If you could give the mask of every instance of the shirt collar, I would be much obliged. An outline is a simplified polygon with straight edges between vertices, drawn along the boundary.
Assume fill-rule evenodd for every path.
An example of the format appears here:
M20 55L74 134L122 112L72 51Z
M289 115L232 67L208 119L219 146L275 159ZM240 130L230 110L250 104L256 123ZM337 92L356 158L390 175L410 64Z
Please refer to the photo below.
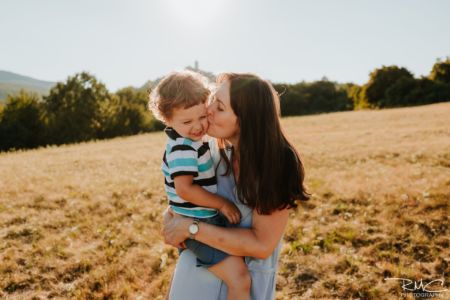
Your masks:
M166 127L164 130L164 131L167 135L170 138L174 140L178 139L176 138L181 138L182 136L177 133L172 127Z

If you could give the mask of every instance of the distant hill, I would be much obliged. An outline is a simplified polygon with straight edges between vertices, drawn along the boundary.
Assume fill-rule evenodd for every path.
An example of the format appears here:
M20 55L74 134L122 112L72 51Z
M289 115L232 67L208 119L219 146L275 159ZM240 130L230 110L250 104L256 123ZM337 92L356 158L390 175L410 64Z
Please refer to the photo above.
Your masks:
M17 94L22 89L31 92L35 92L41 95L46 95L49 91L56 83L54 82L45 81L36 79L26 76L7 71L0 70L0 103L4 103L6 99L8 94ZM208 78L211 82L215 82L215 74L199 69L198 66L194 67L188 66L184 69L197 72L203 75ZM138 90L142 90L146 91L151 88L155 87L163 77L160 77L154 80L149 80L141 86L134 89Z
M22 89L26 90L30 92L35 92L41 95L46 95L49 91L56 83L54 82L45 81L36 79L26 76L7 71L0 71L0 102L4 102L8 94L16 94Z

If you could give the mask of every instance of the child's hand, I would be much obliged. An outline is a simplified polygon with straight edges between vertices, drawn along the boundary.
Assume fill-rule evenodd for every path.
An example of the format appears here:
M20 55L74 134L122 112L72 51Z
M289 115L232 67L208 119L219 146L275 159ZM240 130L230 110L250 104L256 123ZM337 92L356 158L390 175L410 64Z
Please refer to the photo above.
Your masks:
M226 217L231 224L235 224L239 223L241 216L239 209L236 206L236 205L229 201L225 200L223 206L221 207L219 211Z

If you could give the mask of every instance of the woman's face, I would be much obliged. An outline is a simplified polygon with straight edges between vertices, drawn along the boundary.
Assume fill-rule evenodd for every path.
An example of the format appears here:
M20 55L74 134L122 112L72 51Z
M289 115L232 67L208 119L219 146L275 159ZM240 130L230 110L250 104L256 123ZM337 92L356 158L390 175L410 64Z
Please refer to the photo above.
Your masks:
M230 140L236 139L239 134L239 128L236 116L231 106L230 97L230 81L225 81L220 84L217 90L213 95L212 100L208 107L208 119L209 127L207 133L209 135L216 138L220 138Z

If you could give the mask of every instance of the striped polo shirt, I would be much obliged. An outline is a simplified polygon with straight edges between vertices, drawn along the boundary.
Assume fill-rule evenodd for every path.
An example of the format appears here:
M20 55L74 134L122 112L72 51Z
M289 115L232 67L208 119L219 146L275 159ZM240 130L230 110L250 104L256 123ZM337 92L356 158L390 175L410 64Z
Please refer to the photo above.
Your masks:
M177 195L175 187L174 178L180 175L193 175L193 183L198 185L210 192L215 194L217 191L217 183L215 175L213 163L209 149L209 144L201 141L196 141L180 136L172 127L167 127L165 131L168 137L166 148L163 158L162 169L165 179L165 188L170 205L174 212L186 216L198 218L206 218L214 216L218 213L216 209L198 206L183 199Z

